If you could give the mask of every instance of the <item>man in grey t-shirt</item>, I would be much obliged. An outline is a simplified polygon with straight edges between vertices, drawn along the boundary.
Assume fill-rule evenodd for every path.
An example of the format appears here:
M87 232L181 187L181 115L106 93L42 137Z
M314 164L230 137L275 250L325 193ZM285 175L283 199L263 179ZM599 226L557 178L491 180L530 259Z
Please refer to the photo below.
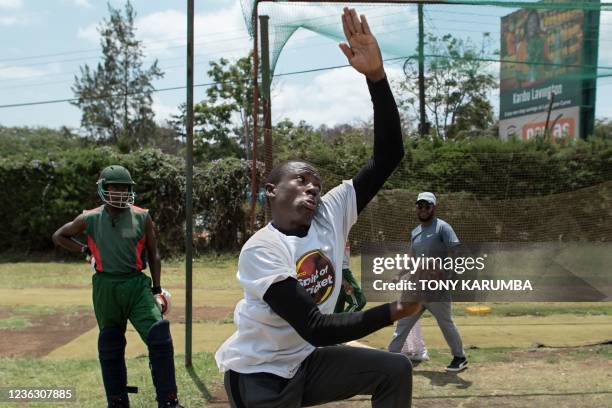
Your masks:
M411 245L410 252L412 257L438 257L443 258L447 257L454 247L458 246L460 242L453 229L449 224L435 216L436 196L430 192L423 192L418 195L416 202L416 211L420 224L411 232ZM447 292L440 301L423 303L420 312L408 317L399 320L388 348L389 351L399 353L410 331L426 309L433 314L453 354L453 360L445 369L450 372L458 372L468 367L468 362L464 352L461 338L456 326L452 320L450 296Z

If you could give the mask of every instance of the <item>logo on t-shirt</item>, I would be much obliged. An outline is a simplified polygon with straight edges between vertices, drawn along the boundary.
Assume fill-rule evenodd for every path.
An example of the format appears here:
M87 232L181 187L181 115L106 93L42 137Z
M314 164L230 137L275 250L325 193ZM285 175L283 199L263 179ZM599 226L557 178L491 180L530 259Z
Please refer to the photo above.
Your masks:
M332 263L320 250L314 250L304 254L298 261L296 266L297 278L300 283L313 298L316 304L321 304L327 300L333 291L335 280L335 275Z

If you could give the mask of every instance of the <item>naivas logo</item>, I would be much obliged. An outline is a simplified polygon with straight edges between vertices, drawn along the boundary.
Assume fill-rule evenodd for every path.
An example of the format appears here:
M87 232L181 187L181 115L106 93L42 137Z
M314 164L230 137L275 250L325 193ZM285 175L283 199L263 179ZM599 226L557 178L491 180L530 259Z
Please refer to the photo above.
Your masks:
M328 299L332 292L334 287L335 279L334 269L331 261L319 250L314 250L304 254L297 262L296 270L298 279L300 283L313 298L316 304L321 304Z

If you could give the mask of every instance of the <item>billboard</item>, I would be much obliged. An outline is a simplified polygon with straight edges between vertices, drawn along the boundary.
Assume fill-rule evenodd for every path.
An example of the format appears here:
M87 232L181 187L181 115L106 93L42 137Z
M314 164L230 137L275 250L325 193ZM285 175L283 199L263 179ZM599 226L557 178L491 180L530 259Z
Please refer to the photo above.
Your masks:
M501 138L515 137L527 139L544 134L549 109L552 109L548 121L550 134L559 137L582 137L591 131L594 118L595 83L597 56L599 13L580 9L522 9L501 18L500 118L499 134Z

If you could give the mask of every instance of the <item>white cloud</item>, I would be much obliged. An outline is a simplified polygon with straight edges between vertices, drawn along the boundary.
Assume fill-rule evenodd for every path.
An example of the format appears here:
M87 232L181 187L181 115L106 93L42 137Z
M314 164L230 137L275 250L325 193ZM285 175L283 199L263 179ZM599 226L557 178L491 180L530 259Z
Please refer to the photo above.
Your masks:
M90 1L91 0L73 0L73 3L78 6L81 7L89 8L93 7L93 6Z
M19 19L17 17L13 16L0 16L0 26L11 26L15 25L19 23Z
M243 20L239 2L234 2L230 7L202 14L195 14L194 19L195 54L208 54L219 53L219 57L225 50L239 48L246 54L250 46ZM186 44L187 18L183 11L169 9L137 18L137 37L149 44L147 48L151 54L159 55L170 52L170 48Z
M230 7L211 12L194 15L195 54L204 54L216 58L229 54L246 55L251 46L242 17L241 10L239 2L234 2ZM145 43L145 54L152 57L162 58L172 54L183 53L186 42L186 28L187 20L186 13L181 10L168 9L141 16L137 14L136 25L136 37ZM96 22L84 27L79 28L77 36L92 43L99 43L99 34L97 30L100 22Z
M351 123L369 120L372 116L372 106L364 77L348 66L346 68L327 71L315 76L310 80L298 83L294 80L285 80L276 84L273 91L272 100L274 120L280 120L287 117L294 121L304 120L308 123L317 126L324 124L331 126L343 123ZM387 66L386 70L389 77L394 78L400 74L401 70L395 67Z
M612 47L609 47L610 43L606 41L600 41L603 39L610 40L612 29L609 27L612 26L612 11L602 11L600 15L600 31L599 54L599 65L603 65L608 66L612 65Z
M99 43L99 39L100 39L99 35L98 28L99 23L93 23L85 27L79 27L77 37L93 43Z
M56 64L51 65L46 68L48 69L39 69L28 67L20 66L16 66L6 65L0 64L0 80L8 80L25 79L33 77L42 76L60 72L60 65Z
M0 0L0 8L15 9L21 8L23 4L22 0Z
M0 26L20 26L31 25L35 23L40 20L36 16L28 15L13 15L11 16L0 16Z
M609 42L600 40L604 39L610 40L612 29L609 28L612 24L612 11L602 11L600 17L600 30L599 57L598 66L612 66L612 49ZM612 77L605 77L597 79L597 93L596 116L599 118L612 118ZM600 69L598 74L610 74L612 71Z
M30 16L24 14L23 11L15 13L15 10L21 9L23 5L23 0L0 0L0 10L4 11L0 15L0 27L7 27L11 26L24 25L32 23L35 19ZM3 10L8 10L13 11L11 13Z
M91 0L62 0L62 3L75 6L82 8L93 8L93 4L92 4Z
M159 96L153 94L153 101L152 108L155 114L155 118L156 122L161 123L166 120L170 119L172 115L176 115L180 113L177 105L167 105L162 102Z

